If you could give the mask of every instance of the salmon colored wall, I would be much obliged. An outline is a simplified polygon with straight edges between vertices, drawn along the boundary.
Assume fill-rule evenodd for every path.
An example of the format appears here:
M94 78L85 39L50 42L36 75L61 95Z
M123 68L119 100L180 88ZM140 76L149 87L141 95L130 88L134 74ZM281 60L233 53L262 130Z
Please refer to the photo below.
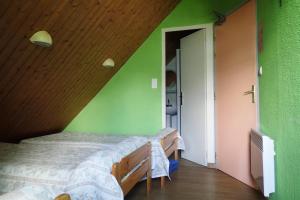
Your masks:
M248 3L227 18L226 22L222 26L216 27L216 86L217 142L217 167L226 173L253 187L253 182L250 173L250 153L249 148L250 138L249 133L252 128L256 128L256 104L252 103L251 95L244 95L243 93L251 89L251 85L256 83L256 5L254 0Z

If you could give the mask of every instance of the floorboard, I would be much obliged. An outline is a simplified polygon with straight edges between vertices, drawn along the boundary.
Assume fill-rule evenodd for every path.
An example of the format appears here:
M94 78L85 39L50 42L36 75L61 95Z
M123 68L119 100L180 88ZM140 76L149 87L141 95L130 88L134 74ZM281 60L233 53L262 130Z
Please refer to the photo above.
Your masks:
M218 170L206 168L188 161L182 159L180 162L180 167L178 171L171 175L172 181L167 181L165 189L161 191L159 179L153 180L152 191L150 195L146 196L146 185L145 181L140 183L126 196L125 200L141 200L145 199L165 200L266 200L259 192L253 189L231 177Z

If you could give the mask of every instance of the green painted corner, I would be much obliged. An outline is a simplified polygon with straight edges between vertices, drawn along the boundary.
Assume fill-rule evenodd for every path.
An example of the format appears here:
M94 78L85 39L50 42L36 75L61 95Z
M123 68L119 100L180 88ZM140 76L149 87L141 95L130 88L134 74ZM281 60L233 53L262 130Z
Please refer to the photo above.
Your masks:
M258 24L263 27L263 50L259 55L259 63L263 68L263 74L259 81L260 83L260 118L262 131L274 138L276 147L276 192L272 196L271 200L296 200L300 199L300 173L299 169L300 163L300 151L299 147L300 141L300 106L299 102L300 96L300 72L299 68L300 64L300 19L299 15L300 11L300 1L296 0L292 0L282 1L282 7L279 6L279 1L269 0L258 0Z

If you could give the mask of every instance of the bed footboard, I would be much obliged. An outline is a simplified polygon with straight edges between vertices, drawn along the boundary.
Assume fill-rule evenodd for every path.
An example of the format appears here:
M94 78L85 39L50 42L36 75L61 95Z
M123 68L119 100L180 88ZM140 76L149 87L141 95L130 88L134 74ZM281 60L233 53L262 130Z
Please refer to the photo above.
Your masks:
M161 141L162 148L163 148L165 152L167 157L168 157L173 153L175 153L175 160L178 160L178 134L177 130L176 130L162 138Z
M53 200L71 200L70 196L67 194L63 194L61 195L60 195Z
M147 193L149 193L151 189L151 144L149 141L148 143L144 145L127 156L122 159L119 163L115 163L113 166L112 170L112 174L115 176L121 187L125 196L143 177L147 176Z
M164 150L167 157L171 156L174 153L175 160L177 160L179 159L178 148L178 134L177 130L174 130L173 132L167 135L161 139L161 142L160 142L163 149ZM165 184L165 177L161 177L161 188L164 188Z

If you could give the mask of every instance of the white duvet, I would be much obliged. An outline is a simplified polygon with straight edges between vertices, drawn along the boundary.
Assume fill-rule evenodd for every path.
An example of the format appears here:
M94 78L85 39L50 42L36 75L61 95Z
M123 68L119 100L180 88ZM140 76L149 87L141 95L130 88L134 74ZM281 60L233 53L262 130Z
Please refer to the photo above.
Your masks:
M43 200L52 199L59 194L63 193L67 193L71 195L72 200L95 200L108 199L115 200L123 199L123 194L121 189L115 178L111 174L111 168L114 162L118 162L124 157L144 144L149 140L143 137L131 137L129 138L118 138L119 142L94 145L90 145L87 143L81 143L71 144L55 143L49 144L43 143L32 143L12 144L0 143L0 194L6 194L0 197L0 200L13 199L21 199L19 197L24 196L22 199Z
M169 134L174 132L177 129L170 128L166 128L161 130L160 130L156 136L152 136L147 138L151 141L152 147L152 178L162 177L163 176L168 176L170 179L169 174L169 161L165 154L160 142L162 138ZM179 133L180 132L177 132L178 142L178 146L177 144L178 149L183 150L185 149L184 142L182 138Z
M54 134L41 137L33 138L21 141L23 143L38 144L52 144L75 145L93 147L100 147L108 145L109 146L113 144L118 144L121 140L137 137L135 136L125 136L114 134L116 135L106 135L102 133L101 134L91 133L83 133L61 132L63 133ZM154 136L147 137L150 142L151 140L152 148L152 178L155 178L163 176L169 176L169 161L165 154L163 149L160 143L160 140L167 135L177 130L173 128L163 128ZM185 149L183 140L178 132L178 149L183 150Z
M31 174L32 178L36 176L47 179L49 183L35 183L31 180L27 179L26 181L4 179L0 177L0 188L4 187L0 190L0 194L15 190L14 192L0 197L0 200L5 200L12 199L19 200L21 196L30 196L25 200L29 199L36 200L34 199L44 200L53 199L57 194L66 193L71 194L72 199L90 199L94 200L109 199L123 199L123 195L121 189L115 179L111 174L111 167L114 162L118 162L123 157L127 155L150 140L152 144L152 178L160 177L169 175L169 162L161 146L160 141L166 135L171 133L176 130L171 128L167 128L159 131L158 135L145 138L143 137L116 136L87 133L70 133L66 132L29 139L23 141L19 148L23 147L37 149L43 147L43 151L39 153L34 151L28 150L24 152L26 155L19 154L21 160L28 160L33 156L35 161L42 159L44 163L38 165L40 170ZM184 144L182 139L178 133L179 142L178 149L184 150ZM17 167L20 174L29 172L22 172L24 167ZM36 167L27 165L28 169L32 169ZM61 167L58 168L52 166L57 164ZM13 152L15 147L11 146ZM42 169L45 165L46 170ZM13 166L13 163L7 166ZM52 178L51 174L55 174ZM13 199L10 195L14 195ZM61 185L68 184L64 186Z
M108 135L89 133L76 133L64 132L62 133L54 134L41 137L33 138L21 141L23 143L32 144L49 145L53 144L70 145L75 146L73 145L84 147L86 146L92 148L106 147L110 148L113 144L117 144L119 141L130 138L135 136L124 136ZM151 141L152 147L152 154L151 152L152 158L152 178L164 176L168 176L169 172L169 162L160 143L161 135L153 136L147 138Z

